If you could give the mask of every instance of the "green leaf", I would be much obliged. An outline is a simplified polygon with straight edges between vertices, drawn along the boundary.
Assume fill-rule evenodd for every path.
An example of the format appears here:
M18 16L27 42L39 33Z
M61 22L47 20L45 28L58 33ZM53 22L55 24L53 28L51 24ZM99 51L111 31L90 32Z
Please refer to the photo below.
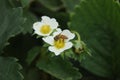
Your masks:
M11 9L7 8L7 5L5 1L7 0L1 0L0 3L1 7L0 8L1 17L0 15L0 52L1 54L1 50L4 48L2 47L6 47L4 46L8 44L7 41L9 38L16 35L22 31L21 25L22 25L24 20L22 16L22 9L21 8L17 8Z
M86 56L86 58L83 62L82 60L81 66L82 66L91 72L97 75L105 77L119 77L120 73L120 66L119 61L120 63L120 58L117 56L120 56L119 52L120 48L120 23L119 25L120 19L120 4L118 3L114 0L82 0L79 5L79 6L76 7L75 13L72 14L71 21L71 25L70 23L71 29L75 30L79 32L81 36L81 39L88 45L91 50L92 57L90 56Z
M24 75L25 73L24 78L24 80L40 80L40 79L44 80L45 79L41 78L42 74L41 76L39 69L35 68L30 68L27 72L25 71Z
M31 2L35 0L20 0L22 4L22 7L29 7Z
M61 59L63 58L57 57L51 57L48 59L49 58L45 59L47 58L43 58L38 61L36 66L41 70L45 71L46 72L59 79L64 80L77 80L81 78L83 76L78 72L77 68L74 68L70 62L66 60Z
M68 12L72 12L74 10L75 6L79 4L80 0L62 0L63 3Z
M38 0L39 2L47 8L53 11L56 11L62 8L63 6L62 7L62 2L59 0Z
M33 60L37 57L40 52L40 47L35 47L31 49L28 53L28 55L26 61L28 64L31 64Z
M5 1L9 3L7 4L9 8L15 7L13 8L17 7L20 7L21 5L20 1L22 0L7 0Z
M24 30L23 29L23 34L30 33L32 33L33 27L33 23L37 21L37 19L35 15L28 11L24 11L24 15L23 15L25 18L25 22L22 26Z
M0 57L0 80L23 80L23 77L19 71L21 69L23 68L15 61L19 61L15 58L12 58L8 57L10 58Z

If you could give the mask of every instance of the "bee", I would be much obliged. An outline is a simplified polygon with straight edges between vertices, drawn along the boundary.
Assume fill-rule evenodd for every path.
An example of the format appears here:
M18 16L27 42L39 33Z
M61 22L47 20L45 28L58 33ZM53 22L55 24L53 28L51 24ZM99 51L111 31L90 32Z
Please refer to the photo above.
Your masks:
M67 39L69 38L64 35L60 34L56 36L55 35L54 40L58 41L57 40L61 39L65 40L63 39Z

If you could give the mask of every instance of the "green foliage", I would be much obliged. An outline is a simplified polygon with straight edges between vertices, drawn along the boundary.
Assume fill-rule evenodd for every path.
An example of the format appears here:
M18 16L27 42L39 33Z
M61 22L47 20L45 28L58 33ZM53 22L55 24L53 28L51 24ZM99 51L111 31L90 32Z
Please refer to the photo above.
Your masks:
M28 53L28 55L26 61L28 64L31 64L33 60L37 57L40 51L40 47L35 47L31 49Z
M53 11L56 11L62 8L62 5L60 4L62 4L60 0L38 0L39 2L47 8Z
M25 80L41 80L39 79L46 80L41 77L43 76L39 74L40 72L38 69L34 68L30 69L29 69L27 73L24 74L26 75L24 79Z
M65 52L62 56L63 58L67 57L73 59L73 60L81 62L82 61L85 59L86 61L86 56L88 56L87 51L84 51L80 50L82 51L76 50L74 48L74 52L73 50L69 50ZM89 54L89 56L90 56L90 55Z
M32 29L33 23L37 21L37 20L36 16L27 10L25 12L24 10L24 15L23 15L25 19L25 22L22 26L24 30L23 31L24 34L29 33L33 34L32 33L33 30Z
M24 80L58 80L56 79L65 80L120 80L120 53L119 55L120 48L120 11L120 5L119 0L1 0L0 3L0 80L23 80L24 75ZM79 33L82 39L74 40L72 41L74 45L72 49L67 50L60 55L61 56L56 56L48 50L48 45L43 45L43 42L41 38L36 39L36 35L32 35L33 30L32 29L34 22L38 21L43 15L50 16L48 17L55 18L59 23L59 28L64 29L69 29L74 32ZM91 56L85 53L91 51ZM20 59L19 64L18 63L16 57ZM20 72L21 68L22 69L23 77ZM10 45L6 47L9 41ZM20 65L21 63L23 67L23 70ZM70 25L66 25L69 21ZM15 58L9 57L10 56L14 56ZM81 72L84 77L82 78ZM88 45L89 49L86 47ZM85 69L81 69L81 67L84 68ZM101 78L104 77L105 79ZM77 39L77 33L76 36Z
M31 2L35 0L20 0L22 4L22 7L29 7Z
M86 41L87 46L88 45L92 52L92 58L91 56L87 56L85 60L81 62L81 66L82 66L91 72L95 74L100 76L112 78L115 77L119 77L120 70L120 66L119 61L120 63L120 58L117 56L120 56L119 52L120 48L120 38L119 34L120 26L119 21L120 23L120 4L114 0L82 0L79 5L79 6L76 7L75 11L72 15L71 21L70 28L75 30L79 32L82 40Z
M6 3L8 2L6 0L2 0L1 2L0 0L0 6L1 4L0 11L1 14L0 19L0 53L1 51L2 50L4 46L8 44L7 41L9 38L16 35L22 31L21 25L23 24L24 20L22 16L22 9L20 8L9 9Z
M23 80L23 76L20 74L19 70L23 68L15 61L19 61L15 58L10 58L12 57L7 58L3 57L0 57L0 80Z
M73 67L71 63L67 60L63 60L62 58L58 57L52 57L48 56L50 57L46 59L45 57L41 59L38 61L36 66L40 69L43 70L48 73L57 78L61 80L77 80L81 78L82 76L78 71L78 69Z
M15 7L13 8L20 7L21 6L20 1L22 0L18 1L20 0L4 0L9 3L7 3L8 8Z
M68 12L72 12L74 10L75 6L77 6L79 4L80 0L61 0L63 3L65 7Z

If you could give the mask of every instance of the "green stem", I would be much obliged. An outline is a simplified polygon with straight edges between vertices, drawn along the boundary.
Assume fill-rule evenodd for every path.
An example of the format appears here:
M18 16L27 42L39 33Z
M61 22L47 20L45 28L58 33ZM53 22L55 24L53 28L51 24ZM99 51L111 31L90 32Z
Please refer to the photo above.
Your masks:
M77 35L78 41L82 41L81 40L79 33L75 31L71 31Z

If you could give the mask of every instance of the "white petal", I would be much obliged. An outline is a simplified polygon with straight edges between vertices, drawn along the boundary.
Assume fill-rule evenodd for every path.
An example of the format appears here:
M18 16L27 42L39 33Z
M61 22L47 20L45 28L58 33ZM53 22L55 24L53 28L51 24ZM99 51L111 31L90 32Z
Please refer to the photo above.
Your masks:
M52 23L53 22L56 22L56 19L55 18L51 18Z
M41 36L48 36L52 33L50 31L48 34L44 34L39 31L39 32L36 33L39 34Z
M46 37L42 38L43 40L44 41L49 44L52 45L54 44L54 38L51 36Z
M34 33L40 36L44 35L41 33L39 32L41 31L35 31Z
M67 41L68 41L74 38L75 36L75 34L70 32L70 31L66 29L67 30L62 30L64 31L60 34L67 36L65 37L68 37Z
M49 51L54 52L56 56L60 54L65 50L63 49L58 49L53 46L51 46L47 49L49 49Z
M46 23L50 21L50 17L46 16L42 16L41 18L43 19L40 21L46 24L48 24Z
M52 29L56 29L58 27L58 23L55 18L51 18L51 19L47 16L42 16L42 18L41 22L51 26Z
M33 25L34 33L40 35L43 33L40 33L40 28L42 27L43 23L39 22L35 22Z
M72 48L73 44L72 42L66 42L65 45L64 50L66 50Z
M51 21L47 23L51 26L52 29L56 29L59 25L55 18L53 18L50 20Z
M54 37L60 34L62 31L60 28L57 28L55 32L53 33L53 37Z
M44 24L40 22L35 22L33 25L33 29L36 30L40 30L40 27Z

